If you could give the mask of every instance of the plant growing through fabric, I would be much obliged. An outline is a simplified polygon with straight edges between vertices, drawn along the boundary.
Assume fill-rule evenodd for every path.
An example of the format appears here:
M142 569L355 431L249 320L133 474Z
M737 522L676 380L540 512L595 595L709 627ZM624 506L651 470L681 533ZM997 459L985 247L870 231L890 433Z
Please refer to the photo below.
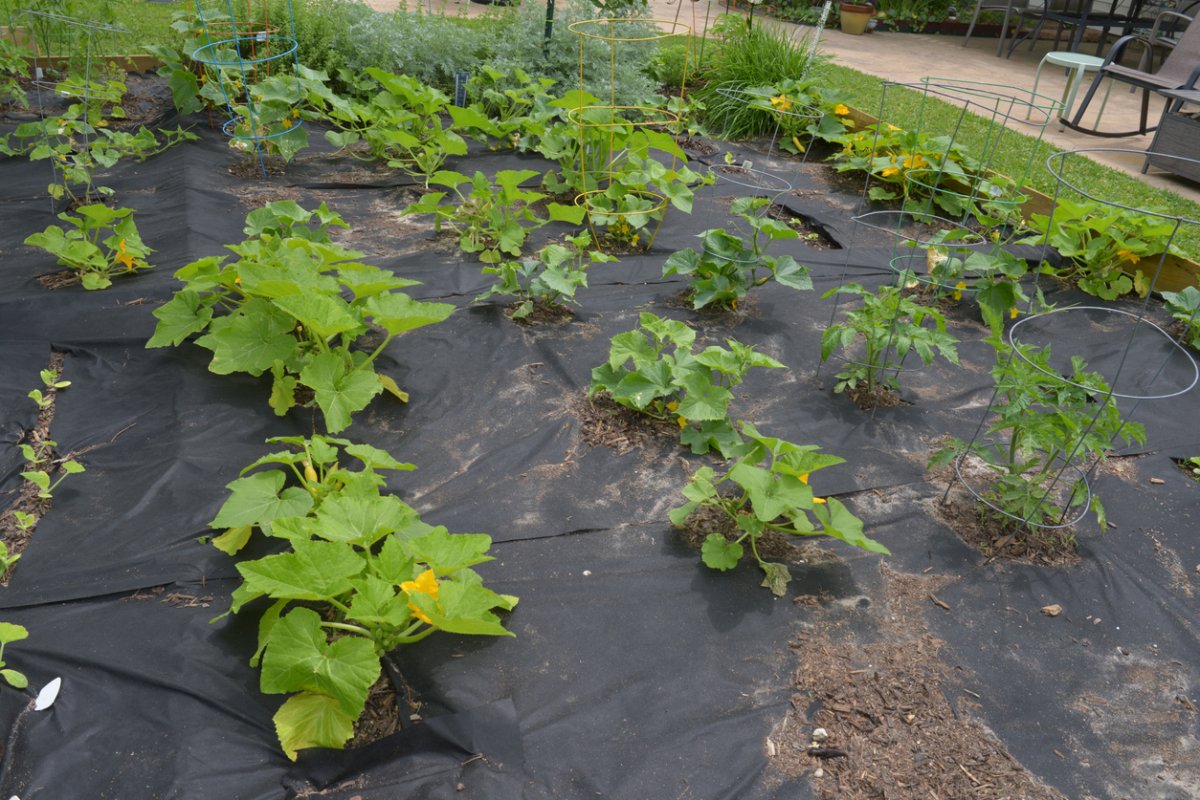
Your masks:
M153 268L146 259L152 251L143 243L134 221L132 208L112 208L98 203L78 207L74 212L65 212L58 215L68 226L50 225L43 232L32 234L24 240L25 244L42 248L57 258L57 263L75 271L84 289L97 291L111 286L113 278Z
M1059 197L1052 215L1031 214L1028 224L1036 233L1022 241L1027 244L1048 243L1067 262L1058 266L1042 263L1042 271L1102 299L1111 300L1132 292L1144 297L1150 291L1150 278L1157 270L1157 260L1167 251L1178 254L1174 248L1166 246L1176 232L1176 222L1095 202L1073 202ZM1150 264L1145 272L1136 266L1144 259Z
M28 678L22 673L14 669L7 667L7 663L4 658L4 652L7 645L28 638L28 632L25 627L12 623L0 622L0 677L14 689L25 689L28 685Z
M707 230L699 235L703 242L702 250L698 252L689 248L673 253L663 265L663 276L682 275L689 278L693 307L699 309L711 305L724 308L735 308L751 289L764 284L773 278L776 282L797 290L812 290L808 267L800 264L790 255L776 256L766 255L766 247L775 240L798 238L799 234L785 223L760 214L761 210L770 205L768 198L740 197L731 203L731 212L743 220L751 231L749 240L721 228Z
M395 496L380 492L385 483L381 470L413 470L376 447L328 437L279 437L268 441L289 448L258 459L228 486L230 494L210 526L224 530L212 543L230 556L239 552L256 532L285 544L285 551L236 564L244 582L234 591L230 614L263 597L271 601L259 622L259 644L250 665L261 666L260 686L264 693L290 695L273 718L280 743L290 759L309 746L341 748L354 734L354 723L364 710L369 690L381 675L381 660L400 646L417 642L437 631L474 635L511 636L495 612L512 610L518 598L489 591L471 567L490 560L491 538L484 534L450 534L445 527L424 524L415 510Z
M841 294L857 297L862 301L861 307L845 312L844 321L830 326L822 333L821 358L825 362L838 348L846 353L844 366L836 375L835 393L848 392L874 397L880 389L899 391L898 374L910 353L915 353L923 365L928 366L939 355L954 364L958 364L956 339L947 333L945 319L936 309L922 305L905 296L898 286L884 285L872 292L855 283L850 283L826 293L823 298Z
M644 312L640 316L640 328L613 336L608 361L592 370L589 394L607 392L614 402L655 419L673 421L678 424L682 443L699 455L714 449L727 457L741 445L741 439L727 416L733 396L731 389L740 384L752 367L783 368L783 364L732 339L726 340L728 347L710 346L694 354L695 331L683 323Z
M697 470L683 490L687 503L670 511L669 518L676 527L683 527L693 512L702 507L716 509L736 527L737 537L731 540L719 532L710 532L702 545L702 559L706 566L718 570L730 570L737 566L747 548L765 574L762 585L778 596L783 596L791 576L786 564L766 561L758 552L759 541L768 531L798 536L829 536L871 552L889 555L889 550L863 533L862 522L834 497L816 497L809 483L811 473L845 462L842 458L817 452L818 446L795 444L782 439L762 435L749 422L739 422L745 442L732 465L720 476L712 467L704 466Z
M1083 358L1072 356L1069 381L1060 379L1050 363L1051 349L1018 344L1024 357L1019 357L1004 339L994 334L988 341L996 349L996 363L991 372L997 390L983 436L977 437L968 450L995 478L982 496L1009 516L998 519L1009 527L1034 536L1042 525L1061 525L1068 511L1089 502L1083 475L1094 461L1103 460L1118 439L1127 444L1145 442L1145 426L1122 418L1107 382L1097 373L1089 372ZM934 454L930 467L944 466L969 448L962 441L951 440L947 447ZM1106 517L1100 497L1092 492L1090 504L1101 530L1106 530ZM1054 496L1054 483L1066 475L1077 476L1060 482L1070 490L1065 500Z
M371 67L363 71L370 81L357 85L365 98L339 95L328 87L326 74L301 67L299 82L306 106L313 115L338 129L324 134L327 141L354 157L367 160L384 160L387 165L420 179L426 188L433 176L442 170L448 157L467 155L467 145L458 130L483 133L494 128L488 118L475 109L454 106L447 95L410 77ZM365 155L358 152L360 143L366 150ZM442 118L449 114L450 126Z
M416 301L400 290L418 283L394 276L390 271L358 261L362 254L331 242L328 227L345 225L339 216L323 206L310 213L291 201L279 201L247 216L246 241L228 247L235 256L212 256L190 263L175 274L186 285L153 313L159 321L147 347L177 346L197 333L196 343L213 353L209 369L216 374L243 372L256 377L268 372L273 377L269 405L281 417L297 404L297 387L309 388L330 432L339 432L350 424L352 415L366 407L375 396L385 391L405 402L408 397L389 376L375 372L374 361L398 335L445 320L454 310L451 304ZM384 332L378 341L366 342L373 325Z
M1167 309L1182 328L1183 332L1181 339L1193 348L1200 350L1200 289L1190 285L1178 292L1162 292L1162 297Z
M121 158L132 157L143 160L170 147L177 142L194 139L194 135L180 128L159 131L162 140L144 126L135 132L113 130L110 126L110 120L125 118L125 112L119 104L125 90L125 84L118 80L85 82L80 79L71 78L56 85L57 92L77 99L60 115L18 125L13 132L11 141L8 137L0 138L0 155L27 155L31 161L49 160L54 169L55 181L48 186L48 192L53 199L67 198L75 205L86 205L112 193L112 189L94 184L94 174L98 169L113 167Z
M475 302L481 302L497 295L517 297L518 305L509 316L518 320L528 317L537 307L555 307L567 302L575 303L574 297L578 288L587 286L587 269L594 264L613 262L616 258L591 248L592 236L585 232L568 238L562 243L552 243L542 248L533 256L517 260L509 259L482 269L483 274L496 276L496 280L488 290L476 297Z
M86 469L74 458L55 460L54 453L57 443L53 440L31 437L30 441L19 443L18 447L27 468L19 474L36 488L38 499L46 501L52 499L54 490L69 475L82 473ZM56 370L42 370L40 374L44 387L51 391L57 391L68 387L71 382L60 380ZM29 531L36 525L37 516L15 510L14 515L20 530ZM38 388L28 392L28 397L42 410L48 407L51 402ZM56 463L59 474L54 478Z
M441 171L430 177L429 185L447 187L457 196L457 203L443 205L441 201L448 196L446 192L430 191L404 209L404 214L433 214L437 232L445 226L458 235L460 249L467 253L478 254L481 261L492 264L520 256L529 232L553 221L569 222L576 225L583 221L583 209L550 202L545 219L534 212L534 204L546 197L543 193L523 188L522 184L541 174L534 170L501 170L496 173L493 181L477 170L472 178L453 171Z

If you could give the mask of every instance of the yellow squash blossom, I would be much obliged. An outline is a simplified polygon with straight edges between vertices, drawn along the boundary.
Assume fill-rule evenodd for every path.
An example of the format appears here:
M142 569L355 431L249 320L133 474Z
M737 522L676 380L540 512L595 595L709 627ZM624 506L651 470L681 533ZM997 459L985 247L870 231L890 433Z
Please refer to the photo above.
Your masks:
M127 269L132 270L134 266L135 259L133 255L129 254L126 249L126 241L123 237L118 244L117 254L114 261L121 264Z
M845 116L849 115L850 111L848 107L845 104L839 103L834 106L833 113L837 116Z
M885 178L890 177L899 173L899 168L894 166L886 168L882 170L881 176Z
M953 299L956 301L962 300L963 292L967 285L964 281L958 281L955 286L955 290L953 294Z
M438 598L439 585L435 575L432 569L428 569L418 575L415 580L402 582L400 587L402 591L409 595L418 594L425 594L435 600ZM433 624L428 616L414 604L409 602L408 607L417 619L427 624Z
M1127 249L1121 249L1117 251L1117 256L1123 260L1136 265L1140 260L1140 256Z
M903 167L910 169L918 169L926 165L926 162L920 154L914 154L903 159Z
M809 475L810 474L806 473L798 477L802 484L808 485L809 479ZM827 501L823 498L813 496L812 500L814 504L826 504Z
M1010 319L1015 319L1018 315L1018 308L1015 306L1011 308L1009 313Z
M778 110L786 112L793 106L792 101L785 95L781 95L770 99L771 105Z

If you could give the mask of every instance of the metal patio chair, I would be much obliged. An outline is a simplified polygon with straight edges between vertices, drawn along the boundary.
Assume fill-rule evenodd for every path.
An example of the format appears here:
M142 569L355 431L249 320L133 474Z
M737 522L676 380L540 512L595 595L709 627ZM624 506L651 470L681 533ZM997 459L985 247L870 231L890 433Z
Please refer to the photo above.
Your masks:
M1013 37L1019 32L1020 15L1026 8L1029 0L978 0L964 39L963 46L965 47L973 32L982 11L1003 11L1004 15L996 55L1001 56L1003 52L1005 40L1010 24L1010 18L1013 22Z
M1149 102L1152 91L1195 89L1200 78L1200 24L1193 23L1184 31L1175 47L1171 50L1156 73L1123 66L1117 63L1128 45L1139 40L1136 35L1123 36L1116 40L1106 55L1083 100L1075 110L1071 120L1060 120L1068 127L1086 134L1107 137L1119 137L1146 134L1156 128L1148 125ZM1134 131L1104 132L1083 128L1081 124L1083 117L1101 82L1106 78L1127 83L1143 90L1139 130Z

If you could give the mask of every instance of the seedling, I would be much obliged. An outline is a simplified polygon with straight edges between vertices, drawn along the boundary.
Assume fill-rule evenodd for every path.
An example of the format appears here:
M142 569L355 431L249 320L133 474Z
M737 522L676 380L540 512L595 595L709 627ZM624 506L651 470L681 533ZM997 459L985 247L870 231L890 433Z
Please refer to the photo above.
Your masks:
M567 239L564 244L552 244L542 248L535 256L519 260L507 260L499 264L482 268L483 273L497 276L496 282L485 292L474 298L477 303L497 295L513 295L520 302L510 316L514 319L526 318L538 305L545 307L559 306L564 301L573 303L576 289L587 286L586 270L592 265L617 260L600 251L587 249L593 240L589 234L583 233Z
M16 689L25 689L28 685L28 679L24 674L14 669L7 668L4 658L5 647L10 643L23 640L28 637L27 629L14 623L0 622L0 676L12 687Z
M111 286L113 277L133 273L152 268L146 259L152 251L143 243L134 222L132 209L124 208L113 209L101 204L80 206L75 213L67 212L58 215L59 219L69 223L71 227L50 225L43 232L33 234L25 239L25 244L40 247L57 257L58 263L77 272L84 288L92 291Z

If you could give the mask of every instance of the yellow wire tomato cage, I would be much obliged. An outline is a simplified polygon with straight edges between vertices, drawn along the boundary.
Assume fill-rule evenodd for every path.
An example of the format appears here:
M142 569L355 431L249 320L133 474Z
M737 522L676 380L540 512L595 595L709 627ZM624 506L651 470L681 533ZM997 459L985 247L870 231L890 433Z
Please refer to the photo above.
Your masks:
M575 203L585 209L594 241L600 246L593 214L620 218L649 213L657 215L657 222L645 247L649 248L662 224L669 202L665 196L647 187L628 192L653 201L653 210L632 212L606 211L595 206L596 196L607 191L624 155L616 146L617 131L637 128L666 129L678 140L682 124L682 115L660 108L618 104L616 93L619 50L624 46L665 40L681 36L687 37L682 78L678 95L678 108L682 108L692 45L692 27L677 21L647 17L601 18L578 21L567 27L579 37L579 105L568 112L568 119L577 126L579 149L579 173L582 187L598 186L603 188L583 190L576 199ZM587 39L607 43L607 75L594 76L599 83L607 82L607 92L597 91L596 96L607 95L607 104L585 104L587 82L585 48ZM607 146L602 149L603 157L599 163L588 163L587 132L596 130L608 131ZM678 165L678 155L671 153L671 170Z

